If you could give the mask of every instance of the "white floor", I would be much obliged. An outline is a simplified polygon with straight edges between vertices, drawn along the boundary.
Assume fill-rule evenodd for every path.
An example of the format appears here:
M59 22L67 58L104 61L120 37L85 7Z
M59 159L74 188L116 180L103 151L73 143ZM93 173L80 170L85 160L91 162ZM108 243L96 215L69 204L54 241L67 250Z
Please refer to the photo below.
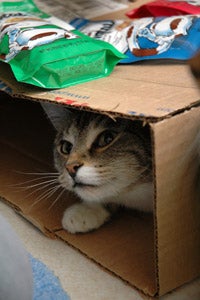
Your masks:
M49 267L60 280L64 289L65 289L72 300L144 300L144 297L142 296L135 290L117 278L108 273L74 249L62 242L57 240L52 240L46 237L31 224L29 223L16 213L9 207L2 202L0 202L0 212L4 215L20 237L23 242L25 247L35 258L39 259ZM163 300L200 300L200 277L199 279L173 292L166 296L161 298Z

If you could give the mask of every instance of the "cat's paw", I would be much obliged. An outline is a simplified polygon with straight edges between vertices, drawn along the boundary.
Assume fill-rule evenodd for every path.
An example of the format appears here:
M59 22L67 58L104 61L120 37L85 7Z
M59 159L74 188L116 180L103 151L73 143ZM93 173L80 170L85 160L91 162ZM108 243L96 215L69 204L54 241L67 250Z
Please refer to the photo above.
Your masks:
M109 211L101 205L99 204L92 204L92 205L85 203L79 203L73 205L66 210L63 216L62 223L63 228L70 232L71 233L81 233L88 232L95 229L99 228L102 225L109 219L110 215Z

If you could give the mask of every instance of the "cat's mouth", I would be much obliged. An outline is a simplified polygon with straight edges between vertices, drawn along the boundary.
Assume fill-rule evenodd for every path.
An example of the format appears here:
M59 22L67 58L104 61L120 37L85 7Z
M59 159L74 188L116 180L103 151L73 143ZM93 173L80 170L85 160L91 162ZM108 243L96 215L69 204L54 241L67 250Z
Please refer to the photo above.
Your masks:
M97 185L85 183L79 182L74 182L73 188L75 189L78 188L82 188L93 187L97 187Z
M81 189L86 188L94 188L98 186L96 184L88 183L84 182L86 183L80 181L76 181L75 179L73 186L74 189L79 188L83 188Z

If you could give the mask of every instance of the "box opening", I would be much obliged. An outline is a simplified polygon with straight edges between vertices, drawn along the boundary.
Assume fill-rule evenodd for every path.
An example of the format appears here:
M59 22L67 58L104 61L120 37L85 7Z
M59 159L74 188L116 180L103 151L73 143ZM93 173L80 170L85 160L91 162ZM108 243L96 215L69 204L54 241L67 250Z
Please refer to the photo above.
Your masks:
M67 191L57 202L56 198L58 194L52 195L41 188L37 191L34 190L34 185L40 184L41 177L40 172L48 173L54 171L52 162L53 160L52 154L53 142L55 133L39 104L39 103L16 98L14 99L1 91L0 127L1 129L0 151L1 155L0 166L0 180L1 184L0 189L1 196L22 215L50 237L61 239L76 248L90 258L106 269L146 294L152 296L157 293L156 263L154 246L154 216L150 214L144 214L129 210L122 209L110 222L106 224L96 231L85 234L70 234L63 230L61 224L61 220L63 212L65 208L78 200Z

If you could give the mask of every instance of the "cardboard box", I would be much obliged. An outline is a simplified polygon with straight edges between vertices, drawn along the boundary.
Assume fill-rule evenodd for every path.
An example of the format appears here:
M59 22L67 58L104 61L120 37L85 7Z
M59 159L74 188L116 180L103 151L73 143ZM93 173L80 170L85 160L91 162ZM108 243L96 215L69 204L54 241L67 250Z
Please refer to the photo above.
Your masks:
M61 90L48 91L17 83L11 74L7 65L1 64L0 140L0 194L8 204L47 235L53 238L59 238L71 245L108 270L149 296L160 296L189 281L200 275L200 204L198 188L199 163L198 154L200 119L200 98L198 90L187 65L179 63L155 61L122 66L117 66L112 76ZM20 185L30 184L36 175L28 173L47 172L52 171L52 147L54 132L37 101L48 101L58 102L78 108L105 113L135 120L139 119L147 123L151 130L154 172L154 215L136 213L132 211L122 211L113 219L95 232L72 235L63 230L61 226L61 219L63 211L76 200L71 194L67 193L58 201L53 197L39 201L38 195L31 189L21 189Z

